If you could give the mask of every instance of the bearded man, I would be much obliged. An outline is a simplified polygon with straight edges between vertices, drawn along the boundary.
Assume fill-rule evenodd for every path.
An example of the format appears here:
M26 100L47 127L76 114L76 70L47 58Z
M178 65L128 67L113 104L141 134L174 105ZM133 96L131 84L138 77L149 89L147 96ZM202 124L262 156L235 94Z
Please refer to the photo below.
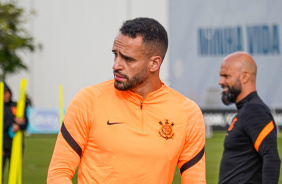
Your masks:
M277 184L278 182L280 169L280 160L277 148L277 129L272 115L269 109L260 98L256 90L256 82L257 66L251 55L245 52L236 52L227 56L222 62L220 70L220 79L219 84L223 88L222 97L223 103L227 105L235 102L238 112L234 118L227 132L224 143L224 150L220 167L219 180L219 184Z
M113 67L114 79L84 88L76 95L67 109L58 137L49 169L47 183L61 183L65 184L72 183L71 179L79 165L78 176L78 183L84 184L88 183L95 184L172 184L176 166L180 169L182 183L206 184L205 173L205 133L203 115L197 104L166 85L159 78L160 67L168 47L168 39L166 29L158 22L152 18L141 18L125 21L115 38L112 49L114 56L114 62Z

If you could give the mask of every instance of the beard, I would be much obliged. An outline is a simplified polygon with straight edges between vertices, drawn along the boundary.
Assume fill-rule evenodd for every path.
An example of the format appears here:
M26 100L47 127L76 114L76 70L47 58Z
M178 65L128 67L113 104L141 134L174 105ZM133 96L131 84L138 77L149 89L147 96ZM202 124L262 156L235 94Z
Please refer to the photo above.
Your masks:
M132 79L129 79L129 77L127 75L119 73L121 72L117 70L113 71L121 76L127 80L124 82L115 80L115 81L114 85L116 89L122 91L131 90L138 87L140 85L144 83L146 76L146 74L147 72L145 67L144 69L132 77Z
M241 92L241 85L237 80L236 84L238 84L230 87L228 86L221 86L224 87L228 87L228 91L225 93L226 92L222 92L222 101L225 105L229 105L233 103L235 103L236 100L238 96Z

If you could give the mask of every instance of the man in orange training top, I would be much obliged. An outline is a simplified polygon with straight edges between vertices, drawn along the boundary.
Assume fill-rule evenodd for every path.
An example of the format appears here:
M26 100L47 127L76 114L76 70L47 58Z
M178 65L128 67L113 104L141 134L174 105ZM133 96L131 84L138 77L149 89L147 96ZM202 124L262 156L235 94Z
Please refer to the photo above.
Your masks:
M204 122L201 110L195 103L164 84L159 77L160 66L165 56L168 45L167 32L159 22L150 18L137 18L123 23L114 41L112 51L115 57L113 66L114 80L108 81L82 89L73 99L67 108L61 129L58 136L48 173L47 183L72 183L72 178L78 166L78 183L127 184L167 184L172 183L177 163L180 170L182 183L196 184L205 183L205 156L204 152L205 140Z

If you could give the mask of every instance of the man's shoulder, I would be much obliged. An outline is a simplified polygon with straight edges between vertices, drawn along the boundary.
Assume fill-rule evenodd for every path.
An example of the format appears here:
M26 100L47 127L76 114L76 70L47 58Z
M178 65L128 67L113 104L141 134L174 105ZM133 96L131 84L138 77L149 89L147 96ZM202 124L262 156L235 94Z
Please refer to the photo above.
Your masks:
M115 87L114 86L114 84L115 80L113 79L109 80L96 84L91 86L96 86L98 88L106 88L104 87L108 88L110 87L111 88Z
M17 106L17 102L11 100L10 102L6 103L3 104L7 107L12 107Z
M169 93L176 98L183 100L188 99L188 98L179 92L172 88L168 86L166 86L167 92Z
M262 102L253 102L247 103L243 109L238 112L238 117L245 119L248 122L256 121L254 123L262 122L267 123L271 120L273 120L273 117L271 112L268 106L266 105L261 101Z
M11 101L11 106L17 106L17 102L13 101Z
M195 107L199 107L198 106L195 101L191 100L190 98L185 96L176 90L170 87L166 86L167 87L167 91L176 99L181 103L183 103L183 105L187 106L187 105Z
M254 101L256 102L251 102L247 103L244 109L244 112L247 113L252 113L250 112L257 113L269 113L270 111L269 107L261 101Z
M85 87L79 90L79 92L75 95L77 96L81 96L89 97L97 97L109 92L113 91L114 89L114 80L110 80L100 83Z
M101 92L99 93L101 93L105 92L109 90L114 90L114 80L110 80L96 84L86 87L85 87L80 90L84 91L87 91L97 93Z

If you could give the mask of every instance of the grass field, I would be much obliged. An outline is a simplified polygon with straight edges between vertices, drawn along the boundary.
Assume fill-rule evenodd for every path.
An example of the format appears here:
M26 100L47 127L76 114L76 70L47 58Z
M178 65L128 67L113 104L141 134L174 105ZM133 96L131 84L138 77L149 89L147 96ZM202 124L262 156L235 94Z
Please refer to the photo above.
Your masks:
M41 184L46 183L47 172L56 139L56 135L32 135L29 137L25 137L25 147L23 161L23 184ZM217 184L219 168L220 161L223 149L223 144L225 132L214 132L212 138L206 139L206 143L205 154L206 154L207 184ZM180 175L178 169L175 172L173 184L181 184ZM282 159L282 139L281 135L278 139L278 146L280 157ZM8 174L6 167L4 175L4 184L8 183L7 182ZM282 184L282 169L280 169L280 177L279 184ZM74 183L76 183L76 175L73 179Z

